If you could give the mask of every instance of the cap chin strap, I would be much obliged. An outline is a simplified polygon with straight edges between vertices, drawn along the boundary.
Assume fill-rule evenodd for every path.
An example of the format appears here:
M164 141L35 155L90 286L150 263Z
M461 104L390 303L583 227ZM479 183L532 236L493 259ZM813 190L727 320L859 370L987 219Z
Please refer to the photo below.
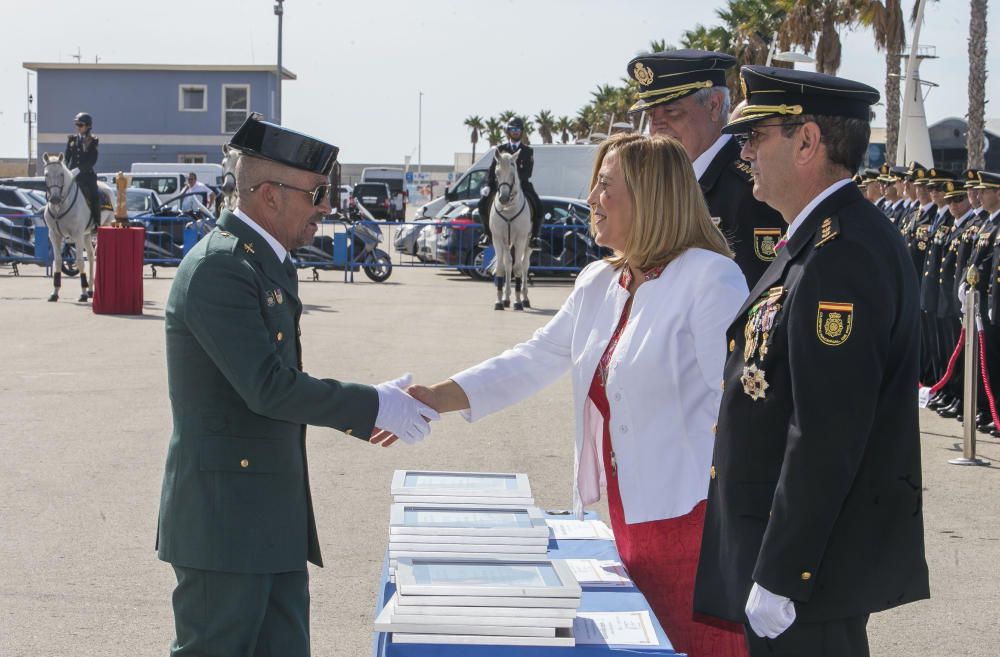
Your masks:
M803 109L801 105L755 105L747 105L742 111L741 116L766 113L775 113L783 115L798 115L803 113Z

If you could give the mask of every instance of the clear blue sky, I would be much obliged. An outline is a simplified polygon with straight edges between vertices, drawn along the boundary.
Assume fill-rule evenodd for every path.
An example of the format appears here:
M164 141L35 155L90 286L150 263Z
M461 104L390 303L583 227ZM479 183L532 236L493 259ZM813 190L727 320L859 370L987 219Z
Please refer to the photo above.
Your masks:
M682 32L698 23L715 24L715 9L725 3L680 0L492 0L355 1L287 0L285 4L283 64L299 78L284 84L284 123L340 145L342 162L402 162L405 155L418 156L418 92L423 91L422 162L449 165L456 151L469 151L468 134L461 121L472 113L488 117L506 109L533 114L542 109L572 116L599 83L618 83L627 61L656 38L677 44ZM175 0L159 3L118 0L34 0L5 13L6 26L0 48L0 157L26 156L26 74L23 61L70 62L78 46L85 61L111 63L272 64L276 61L277 24L272 0ZM966 113L968 1L948 0L929 4L920 42L936 46L939 58L922 64L922 77L942 85L931 91L926 103L929 122ZM868 31L842 34L844 48L841 75L883 88L885 56L875 51ZM1000 45L989 54L987 96L1000 104ZM991 43L1000 44L1000 12L995 1L990 7ZM65 108L67 131L73 114L83 108ZM96 118L95 132L114 131ZM987 106L987 117L1000 117L1000 108ZM907 12L913 0L903 0Z

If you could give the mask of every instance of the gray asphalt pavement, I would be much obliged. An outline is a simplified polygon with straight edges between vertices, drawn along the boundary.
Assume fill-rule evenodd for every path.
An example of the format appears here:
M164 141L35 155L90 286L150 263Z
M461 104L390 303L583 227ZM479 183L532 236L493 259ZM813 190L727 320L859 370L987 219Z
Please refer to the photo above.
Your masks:
M0 653L1 657L166 655L172 635L170 596L174 582L171 567L157 560L153 550L160 483L170 427L163 340L163 312L173 270L145 280L145 309L142 317L97 316L76 301L78 280L65 278L62 302L45 303L51 286L38 267L22 267L19 279L0 265L0 401ZM311 568L313 654L359 657L369 654L376 588L386 544L391 474L397 467L528 472L537 501L544 508L566 508L570 503L573 433L570 382L566 379L501 415L470 425L454 414L438 423L423 444L380 449L328 429L312 428L309 435L311 481L326 569ZM302 325L305 368L314 375L374 383L411 371L417 382L435 382L528 336L554 314L571 289L568 282L542 281L531 287L531 312L493 311L494 289L453 272L396 268L388 282L344 284L340 273L327 272L315 283L303 271L299 288L306 307ZM931 567L932 599L877 615L869 623L873 655L996 655L1000 650L1000 590L1000 440L986 436L980 438L979 453L995 464L988 468L963 468L946 463L961 452L961 426L922 410L927 555Z

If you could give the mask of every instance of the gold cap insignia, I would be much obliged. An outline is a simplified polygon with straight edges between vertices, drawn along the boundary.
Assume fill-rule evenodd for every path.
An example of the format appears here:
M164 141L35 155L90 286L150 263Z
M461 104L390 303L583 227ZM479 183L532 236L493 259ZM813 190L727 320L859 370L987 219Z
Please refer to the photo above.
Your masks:
M643 86L649 86L654 81L654 75L651 69L644 66L641 62L637 62L633 70L634 77L639 84Z
M831 346L838 346L844 343L849 338L853 325L853 303L834 303L821 301L818 306L817 323L817 335L822 343Z
M967 178L970 180L978 179L975 171L973 170L968 170L970 171L967 171Z
M953 182L947 182L946 184L946 188L948 192L952 192L955 190L955 186Z
M745 78L741 75L739 76L740 82L740 87L742 95L744 99L748 100L748 95Z

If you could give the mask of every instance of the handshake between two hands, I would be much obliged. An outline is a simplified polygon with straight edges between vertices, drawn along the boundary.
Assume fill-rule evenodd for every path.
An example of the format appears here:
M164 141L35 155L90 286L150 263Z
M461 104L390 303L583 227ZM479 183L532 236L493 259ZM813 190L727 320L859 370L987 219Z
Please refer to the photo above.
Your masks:
M410 373L406 373L400 378L374 386L378 394L379 407L374 429L369 439L372 444L388 447L400 439L407 444L413 444L423 439L430 431L430 421L440 419L434 392L430 387L411 385L412 377Z

